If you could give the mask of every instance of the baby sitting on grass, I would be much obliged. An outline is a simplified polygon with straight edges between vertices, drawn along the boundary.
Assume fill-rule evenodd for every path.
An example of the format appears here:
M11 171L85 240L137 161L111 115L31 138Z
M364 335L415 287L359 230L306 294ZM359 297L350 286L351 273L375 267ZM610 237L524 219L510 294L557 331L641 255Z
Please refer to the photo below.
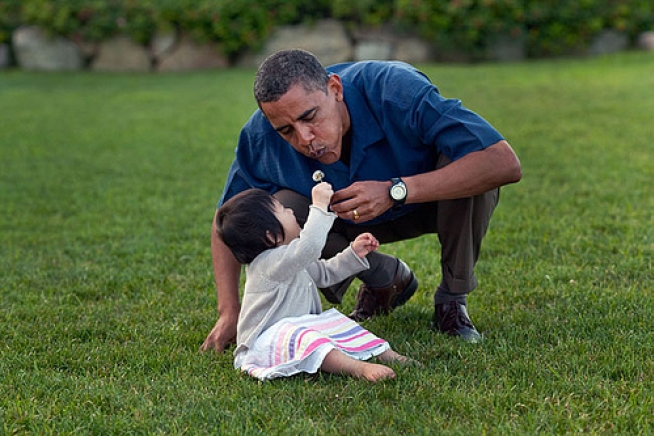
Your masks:
M336 216L327 210L334 190L327 182L320 182L312 189L312 203L306 225L301 229L292 210L284 207L279 201L263 190L251 189L234 196L219 209L216 220L218 235L230 249L237 261L246 265L246 281L238 323L234 366L261 380L290 376L301 372L314 373L319 370L330 373L340 373L374 382L395 377L394 371L386 365L364 362L373 357L384 363L394 362L405 363L408 359L392 350L388 342L374 335L334 308L323 313L318 288L333 285L370 267L365 255L377 249L379 244L375 237L369 233L360 234L348 248L329 260L321 260L320 256L329 231Z

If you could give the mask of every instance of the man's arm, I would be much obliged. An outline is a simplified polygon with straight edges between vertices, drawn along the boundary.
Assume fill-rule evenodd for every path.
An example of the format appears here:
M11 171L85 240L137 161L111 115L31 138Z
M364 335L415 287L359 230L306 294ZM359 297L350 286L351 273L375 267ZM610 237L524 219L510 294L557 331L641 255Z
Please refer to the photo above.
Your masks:
M218 320L201 347L202 351L211 350L221 352L235 341L237 324L240 308L239 293L238 289L241 267L229 249L217 235L216 221L214 216L211 233L211 249L215 283L217 291L218 307Z
M519 159L507 141L502 140L485 149L471 153L437 170L401 178L407 186L408 195L405 203L420 203L468 197L480 194L501 186L520 181L522 174ZM353 220L353 210L356 209L359 217L358 222L365 222L380 215L392 207L393 203L388 194L391 181L363 181L354 183L348 187L336 192L332 199L332 209L340 218Z
M437 170L409 177L403 178L408 190L407 203L418 203L468 197L475 196L504 185L517 182L521 179L522 175L519 159L507 141L502 140L485 149L471 153Z

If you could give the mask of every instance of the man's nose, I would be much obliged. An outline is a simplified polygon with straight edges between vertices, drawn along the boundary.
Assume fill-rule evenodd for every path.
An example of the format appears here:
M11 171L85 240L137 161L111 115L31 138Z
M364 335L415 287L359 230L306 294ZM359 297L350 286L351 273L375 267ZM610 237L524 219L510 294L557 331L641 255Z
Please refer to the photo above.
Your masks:
M310 149L312 141L316 138L312 131L310 127L306 126L297 130L298 134L298 138L301 145Z

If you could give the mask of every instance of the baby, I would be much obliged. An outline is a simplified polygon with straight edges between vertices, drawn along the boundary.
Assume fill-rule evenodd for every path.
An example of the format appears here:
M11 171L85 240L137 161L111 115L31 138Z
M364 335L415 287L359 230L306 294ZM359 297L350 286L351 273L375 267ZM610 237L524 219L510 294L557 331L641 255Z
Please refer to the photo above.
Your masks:
M263 380L294 375L301 372L314 373L319 370L330 373L340 373L374 382L395 377L394 371L386 365L365 362L374 356L382 363L396 362L405 363L408 359L392 350L388 342L376 336L335 309L322 312L318 287L327 287L368 268L367 254L377 249L379 244L375 237L369 233L360 234L345 250L329 260L320 260L320 255L336 215L327 210L333 193L331 185L322 181L312 189L312 203L306 225L301 229L292 210L285 207L264 190L252 189L242 192L223 204L217 215L216 222L219 236L240 263L246 264L246 279L242 305L238 322L234 365L252 376Z

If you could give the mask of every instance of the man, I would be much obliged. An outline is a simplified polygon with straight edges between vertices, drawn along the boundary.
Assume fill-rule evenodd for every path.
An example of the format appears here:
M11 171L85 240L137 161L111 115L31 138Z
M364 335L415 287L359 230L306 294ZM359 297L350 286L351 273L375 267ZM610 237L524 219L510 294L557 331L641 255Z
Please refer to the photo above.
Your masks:
M459 100L443 98L425 75L405 63L372 61L340 64L325 69L312 54L301 50L287 50L271 55L258 69L253 90L259 107L241 131L235 159L230 169L220 204L239 192L252 187L265 189L294 211L300 222L307 213L314 170L321 170L335 191L330 208L338 215L322 255L329 257L342 250L360 233L371 232L382 244L415 237L428 233L438 233L441 250L442 280L434 296L433 329L474 343L482 339L466 312L466 297L477 285L474 268L490 218L498 200L500 186L519 181L522 175L519 160L506 140L484 119L461 105ZM389 312L409 299L418 286L416 277L404 262L387 254L373 252L368 257L371 268L357 276L362 282L351 317L359 321ZM201 348L223 351L234 339L240 306L238 289L240 266L217 236L214 222L212 229L212 256L218 299L219 319ZM351 280L322 292L329 301L339 303Z

